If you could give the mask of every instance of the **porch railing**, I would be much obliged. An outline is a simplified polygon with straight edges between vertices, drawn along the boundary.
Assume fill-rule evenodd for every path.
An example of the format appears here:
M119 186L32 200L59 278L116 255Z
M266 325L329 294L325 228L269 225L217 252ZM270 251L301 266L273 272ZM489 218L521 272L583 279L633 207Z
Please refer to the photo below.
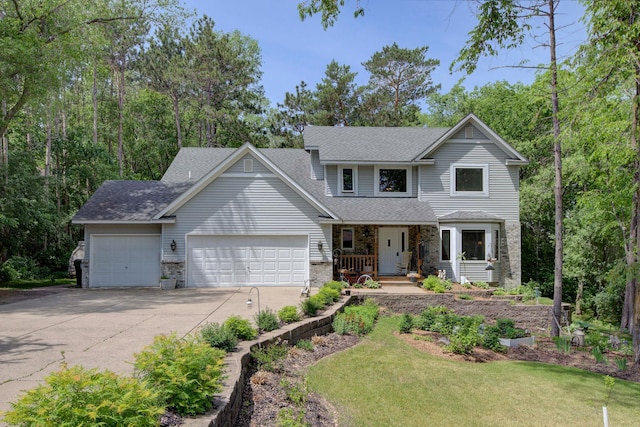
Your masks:
M377 270L376 255L364 255L342 254L338 259L338 263L337 268L351 270L360 274L368 274L377 277Z

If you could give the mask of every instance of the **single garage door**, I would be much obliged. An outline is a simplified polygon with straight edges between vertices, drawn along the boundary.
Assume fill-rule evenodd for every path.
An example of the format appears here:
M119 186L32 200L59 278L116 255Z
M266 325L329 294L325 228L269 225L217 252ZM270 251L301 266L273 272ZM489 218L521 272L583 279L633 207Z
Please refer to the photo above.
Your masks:
M94 235L91 239L90 256L90 287L112 287L135 286L143 287L158 286L161 273L160 259L161 237L156 235L98 236Z
M246 286L301 286L308 277L308 236L188 236L188 279L187 283L189 287Z

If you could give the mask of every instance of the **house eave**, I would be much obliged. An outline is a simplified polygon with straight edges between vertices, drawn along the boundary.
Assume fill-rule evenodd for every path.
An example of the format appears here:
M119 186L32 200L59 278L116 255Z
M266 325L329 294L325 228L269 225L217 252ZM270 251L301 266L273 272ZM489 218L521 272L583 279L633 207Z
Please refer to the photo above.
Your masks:
M85 225L124 225L157 224L174 224L177 220L174 218L168 218L164 218L147 220L72 220L72 224Z
M530 162L526 160L514 159L506 159L505 164L507 166L527 166L529 163Z

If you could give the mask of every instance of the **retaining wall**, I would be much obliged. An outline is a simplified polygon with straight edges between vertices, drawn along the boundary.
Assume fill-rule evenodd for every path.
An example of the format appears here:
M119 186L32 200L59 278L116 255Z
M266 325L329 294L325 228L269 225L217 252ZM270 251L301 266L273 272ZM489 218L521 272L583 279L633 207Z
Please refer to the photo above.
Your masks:
M316 335L323 335L331 332L333 319L347 305L360 302L367 298L372 298L381 306L398 313L420 314L427 306L443 305L453 309L458 315L483 315L486 319L507 318L513 319L518 327L540 331L549 329L551 318L551 306L513 305L510 301L494 300L457 300L453 294L392 294L370 293L359 291L357 295L352 295L335 304L316 317L305 319L272 332L261 334L257 340L239 343L236 351L228 354L225 360L225 379L222 390L214 400L214 409L205 415L194 418L184 418L183 427L217 427L232 426L237 418L242 408L242 397L252 349L286 340L291 346L302 339L308 339Z

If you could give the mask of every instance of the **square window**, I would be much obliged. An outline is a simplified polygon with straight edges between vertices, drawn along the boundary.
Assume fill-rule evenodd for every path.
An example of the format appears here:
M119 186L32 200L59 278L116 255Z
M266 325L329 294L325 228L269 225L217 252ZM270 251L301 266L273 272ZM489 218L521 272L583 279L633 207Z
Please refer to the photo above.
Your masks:
M386 192L407 193L407 169L379 169L379 192Z
M471 191L482 192L483 190L483 168L456 168L455 188L457 192Z
M343 250L350 251L354 250L355 246L354 237L354 228L343 228L341 231L341 246Z

